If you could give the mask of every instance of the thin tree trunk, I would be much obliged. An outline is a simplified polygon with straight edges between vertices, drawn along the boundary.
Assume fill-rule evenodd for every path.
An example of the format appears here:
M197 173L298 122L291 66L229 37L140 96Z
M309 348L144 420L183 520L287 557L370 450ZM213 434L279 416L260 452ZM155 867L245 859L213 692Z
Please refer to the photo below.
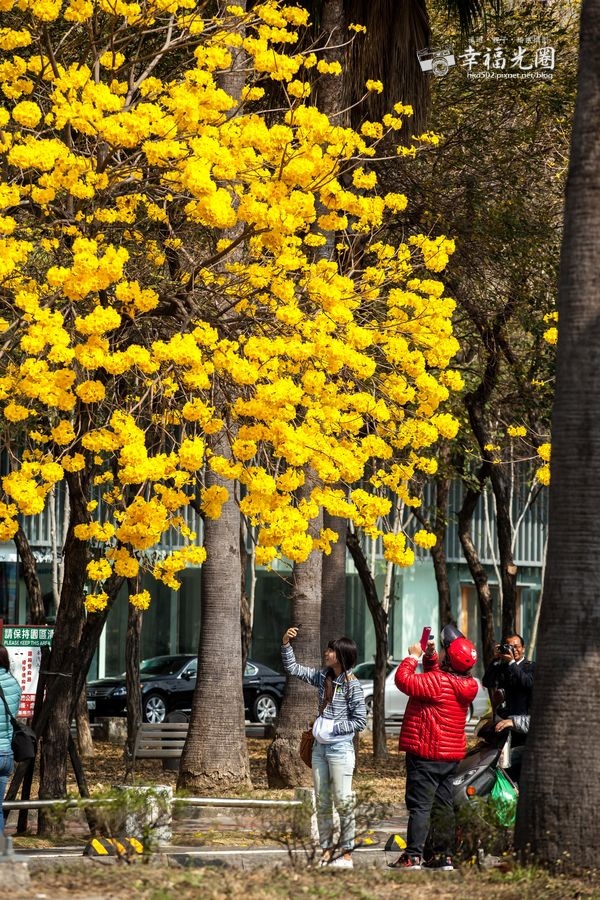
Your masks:
M240 571L241 575L240 598L240 615L241 637L242 667L242 675L244 671L249 654L252 635L252 611L246 589L249 560L246 541L247 529L245 523L240 516Z
M483 465L478 474L479 488L467 488L458 517L458 532L463 552L476 587L480 616L480 632L482 641L484 657L484 664L486 667L493 658L494 636L493 613L493 599L485 568L480 561L470 532L473 515L482 490L487 472L487 464Z
M448 520L448 510L451 479L445 471L435 477L435 519L433 529L437 541L430 551L433 564L438 594L438 612L440 629L452 619L451 599L445 546ZM442 458L449 456L447 445L439 452Z
M128 616L125 649L126 677L127 707L127 737L124 749L125 773L125 783L133 779L134 763L134 748L137 733L142 721L142 702L140 682L140 649L143 612L128 602ZM128 591L129 595L137 593L139 589L139 579L128 579Z
M41 587L37 571L37 564L28 539L21 525L15 535L14 540L21 562L23 577L25 582L29 607L29 618L32 625L44 625L46 620Z
M373 757L377 760L384 760L388 757L385 726L385 684L389 651L388 640L388 615L377 594L376 584L356 534L348 529L346 541L361 581L368 607L372 617L376 640L376 647L373 689Z
M86 691L84 690L80 692L75 711L75 716L78 750L81 757L86 758L94 756L94 748L89 719L89 715L87 706Z
M595 870L598 864L598 834L600 827L600 724L596 687L600 676L600 566L600 481L597 470L600 458L600 295L599 291L600 223L600 0L584 0L582 8L578 91L568 177L558 305L559 327L555 397L553 411L548 557L543 590L531 725L524 756L516 828L516 844L523 855L560 872Z
M513 551L513 532L510 502L510 486L504 470L504 465L493 465L490 472L490 479L496 502L496 526L497 530L502 594L502 635L508 635L514 632L516 619L517 597L517 567L514 562Z

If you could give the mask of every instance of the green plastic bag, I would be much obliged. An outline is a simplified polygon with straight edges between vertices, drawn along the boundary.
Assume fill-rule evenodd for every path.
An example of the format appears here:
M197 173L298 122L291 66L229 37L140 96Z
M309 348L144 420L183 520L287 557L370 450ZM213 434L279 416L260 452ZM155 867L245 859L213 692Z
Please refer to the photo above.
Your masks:
M506 775L501 768L497 768L496 777L490 796L491 802L495 809L497 819L500 824L505 827L511 827L515 824L518 794L518 790L511 780Z

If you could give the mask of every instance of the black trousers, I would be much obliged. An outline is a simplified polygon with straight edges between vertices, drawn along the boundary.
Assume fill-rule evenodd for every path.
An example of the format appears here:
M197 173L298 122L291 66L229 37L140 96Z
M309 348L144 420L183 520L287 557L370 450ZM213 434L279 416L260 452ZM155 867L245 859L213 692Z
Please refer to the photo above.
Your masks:
M407 775L405 800L409 815L406 852L411 856L423 857L424 846L431 826L430 842L433 853L452 856L454 851L455 835L455 820L452 789L452 781L458 765L457 761L439 761L427 759L406 753L406 771Z

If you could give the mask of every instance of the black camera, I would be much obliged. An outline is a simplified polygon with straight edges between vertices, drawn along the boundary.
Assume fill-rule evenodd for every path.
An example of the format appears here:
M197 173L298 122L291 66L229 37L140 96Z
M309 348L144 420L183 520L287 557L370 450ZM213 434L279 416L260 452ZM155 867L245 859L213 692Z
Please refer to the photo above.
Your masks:
M502 643L500 646L500 653L503 655L513 655L513 649L511 645L507 643Z

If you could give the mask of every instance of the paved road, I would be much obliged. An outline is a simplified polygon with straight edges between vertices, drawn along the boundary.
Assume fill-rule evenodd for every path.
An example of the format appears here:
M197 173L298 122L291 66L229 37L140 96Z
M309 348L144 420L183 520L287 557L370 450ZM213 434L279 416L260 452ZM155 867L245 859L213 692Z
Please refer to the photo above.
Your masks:
M153 857L158 863L163 857L165 863L199 867L209 865L243 868L252 868L264 865L307 865L314 861L306 851L274 847L249 849L236 847L224 848L203 848L179 846L161 848ZM60 864L78 863L84 858L81 847L56 847L51 849L27 850L16 850L13 856L4 859L26 862L35 867ZM357 848L354 853L355 867L374 866L383 868L397 857L398 853L385 853L384 842L374 847ZM104 858L108 863L111 858Z

